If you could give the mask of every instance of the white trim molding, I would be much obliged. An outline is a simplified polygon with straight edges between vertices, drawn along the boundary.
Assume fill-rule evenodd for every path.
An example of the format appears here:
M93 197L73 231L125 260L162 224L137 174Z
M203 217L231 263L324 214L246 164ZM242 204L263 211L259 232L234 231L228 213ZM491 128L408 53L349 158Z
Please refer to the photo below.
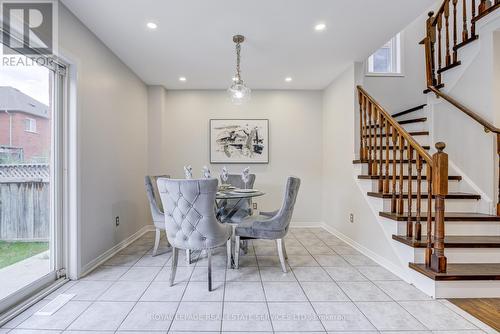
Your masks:
M85 276L98 267L104 263L119 252L127 247L148 232L155 231L154 225L147 225L138 230L138 231L122 241L103 253L93 260L86 264L82 268L81 273L78 278L79 279Z

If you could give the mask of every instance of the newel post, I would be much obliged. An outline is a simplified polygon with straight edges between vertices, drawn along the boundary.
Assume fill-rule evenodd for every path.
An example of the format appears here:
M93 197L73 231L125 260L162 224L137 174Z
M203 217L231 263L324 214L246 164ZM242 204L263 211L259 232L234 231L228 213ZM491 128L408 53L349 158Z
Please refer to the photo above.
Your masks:
M427 86L429 87L435 85L435 80L434 49L433 51L435 40L435 28L432 23L433 23L434 12L432 11L428 13L428 18L426 22L426 37L424 40L425 52L426 64Z
M433 167L433 176L432 181L433 187L433 194L435 197L435 227L433 252L431 258L431 269L436 272L446 272L447 264L447 260L444 251L445 223L444 219L445 207L445 198L448 193L448 155L442 151L447 147L442 141L435 144L437 151L432 157Z

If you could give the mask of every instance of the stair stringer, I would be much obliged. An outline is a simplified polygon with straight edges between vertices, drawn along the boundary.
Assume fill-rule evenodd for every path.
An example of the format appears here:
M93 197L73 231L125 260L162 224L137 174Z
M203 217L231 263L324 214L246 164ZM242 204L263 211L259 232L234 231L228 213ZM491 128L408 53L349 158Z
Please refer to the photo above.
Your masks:
M389 219L380 216L379 212L383 211L383 201L377 198L371 197L366 194L372 190L373 182L370 180L361 180L356 177L361 174L362 169L361 166L353 166L353 176L360 192L365 199L376 220L377 223L383 232L385 239L390 246L399 261L395 263L384 258L371 251L367 252L366 248L352 243L348 241L344 240L356 248L361 252L405 281L411 284L415 284L416 281L415 276L416 272L409 268L408 264L415 261L416 256L414 249L393 240L392 235L401 233L400 228L400 224ZM418 288L428 295L433 296L428 287L414 285Z
M362 170L360 165L353 166L353 176L360 192L365 199L376 220L383 233L385 239L392 249L398 260L397 263L390 261L339 232L333 229L329 226L323 226L328 230L347 243L386 269L433 298L447 298L500 297L500 281L436 281L425 276L408 267L410 262L422 263L424 250L411 247L392 239L393 234L405 235L404 222L396 222L386 218L380 217L379 212L383 210L383 201L377 198L371 197L366 194L370 191L373 191L373 181L357 179L357 175L361 174Z

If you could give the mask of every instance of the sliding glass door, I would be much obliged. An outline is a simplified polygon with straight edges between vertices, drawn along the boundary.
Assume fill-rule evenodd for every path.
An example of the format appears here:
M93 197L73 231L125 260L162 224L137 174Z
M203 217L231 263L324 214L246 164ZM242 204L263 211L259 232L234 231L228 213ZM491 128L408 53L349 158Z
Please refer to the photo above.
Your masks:
M63 206L63 125L66 81L64 65L40 57L29 57L13 52L5 52L5 45L0 68L0 282L0 314L52 283L64 273L63 230L62 210Z

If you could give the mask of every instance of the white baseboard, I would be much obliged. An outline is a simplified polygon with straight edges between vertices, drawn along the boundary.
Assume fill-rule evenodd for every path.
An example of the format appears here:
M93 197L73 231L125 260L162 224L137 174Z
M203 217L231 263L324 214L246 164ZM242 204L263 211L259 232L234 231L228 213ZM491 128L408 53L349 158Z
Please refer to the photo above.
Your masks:
M340 239L355 249L375 262L391 272L402 279L408 282L409 280L406 273L403 269L379 255L365 247L339 231L333 227L323 223L320 226Z
M290 224L291 228L296 227L315 228L319 228L323 227L323 223L321 222L308 222L292 221Z
M154 225L146 225L139 230L135 233L106 251L90 262L83 266L81 272L83 273L77 278L79 279L85 276L108 260L119 252L127 247L146 233L155 230Z

